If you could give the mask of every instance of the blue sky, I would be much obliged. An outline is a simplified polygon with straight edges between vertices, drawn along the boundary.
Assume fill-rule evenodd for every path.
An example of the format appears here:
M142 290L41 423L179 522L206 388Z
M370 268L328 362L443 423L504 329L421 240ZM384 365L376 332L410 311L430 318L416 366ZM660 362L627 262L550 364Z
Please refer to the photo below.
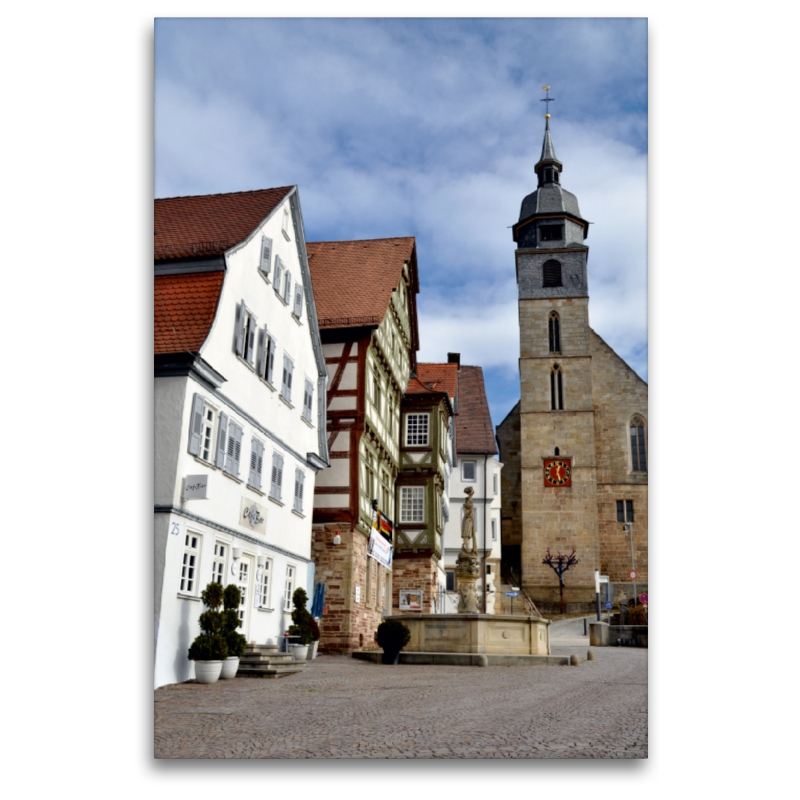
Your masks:
M540 153L544 122L543 85L551 84L551 127L557 155L564 165L562 186L578 195L582 216L592 222L589 238L590 321L593 327L646 381L647 377L647 24L645 19L156 19L155 32L155 197L245 190L297 183L308 241L415 235L420 269L420 361L443 361L448 351L461 352L462 363L483 365L493 422L499 424L518 398L518 334L512 224L517 221L522 198L536 187L534 165Z

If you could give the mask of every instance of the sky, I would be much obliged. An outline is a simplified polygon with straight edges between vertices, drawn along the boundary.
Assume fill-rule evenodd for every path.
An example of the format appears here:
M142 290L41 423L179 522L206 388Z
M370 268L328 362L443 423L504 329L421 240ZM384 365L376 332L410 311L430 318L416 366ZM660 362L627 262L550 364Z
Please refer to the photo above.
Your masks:
M545 109L543 86L550 85L551 130L557 156L563 164L562 186L577 195L582 216L590 221L589 252L590 325L647 381L647 21L643 19L155 19L155 197L238 191L297 184L308 242L415 235L421 287L418 298L421 362L447 361L447 352L460 352L462 364L482 365L494 425L499 424L519 398L519 337L512 226L518 219L522 198L536 188L535 164L541 152Z

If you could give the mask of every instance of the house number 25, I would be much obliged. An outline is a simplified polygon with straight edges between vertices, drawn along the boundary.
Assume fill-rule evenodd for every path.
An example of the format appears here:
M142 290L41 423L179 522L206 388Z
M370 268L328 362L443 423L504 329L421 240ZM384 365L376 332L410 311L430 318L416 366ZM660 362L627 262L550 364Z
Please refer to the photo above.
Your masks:
M179 522L175 521L174 520L171 524L170 534L173 535L179 535L180 533L180 527Z

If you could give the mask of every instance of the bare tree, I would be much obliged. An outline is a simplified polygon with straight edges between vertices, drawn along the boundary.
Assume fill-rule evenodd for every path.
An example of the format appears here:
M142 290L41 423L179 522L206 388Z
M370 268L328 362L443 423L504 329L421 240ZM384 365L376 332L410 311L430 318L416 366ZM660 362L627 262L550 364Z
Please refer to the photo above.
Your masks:
M556 573L559 579L560 595L560 613L564 613L565 609L563 593L564 583L563 575L572 566L580 562L575 555L576 550L573 546L572 553L568 555L564 555L559 552L556 556L553 556L548 548L546 552L546 557L541 562L551 567Z

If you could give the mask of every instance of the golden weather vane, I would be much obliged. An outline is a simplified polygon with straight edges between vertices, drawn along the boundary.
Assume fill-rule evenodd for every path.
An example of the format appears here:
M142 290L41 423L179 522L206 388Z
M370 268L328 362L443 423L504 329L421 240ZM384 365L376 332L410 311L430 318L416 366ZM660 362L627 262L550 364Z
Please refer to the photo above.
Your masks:
M547 85L541 88L546 93L546 97L539 100L546 103L546 111L545 118L548 119L550 118L549 109L549 102L553 102L555 98L550 98L549 95L550 84Z

